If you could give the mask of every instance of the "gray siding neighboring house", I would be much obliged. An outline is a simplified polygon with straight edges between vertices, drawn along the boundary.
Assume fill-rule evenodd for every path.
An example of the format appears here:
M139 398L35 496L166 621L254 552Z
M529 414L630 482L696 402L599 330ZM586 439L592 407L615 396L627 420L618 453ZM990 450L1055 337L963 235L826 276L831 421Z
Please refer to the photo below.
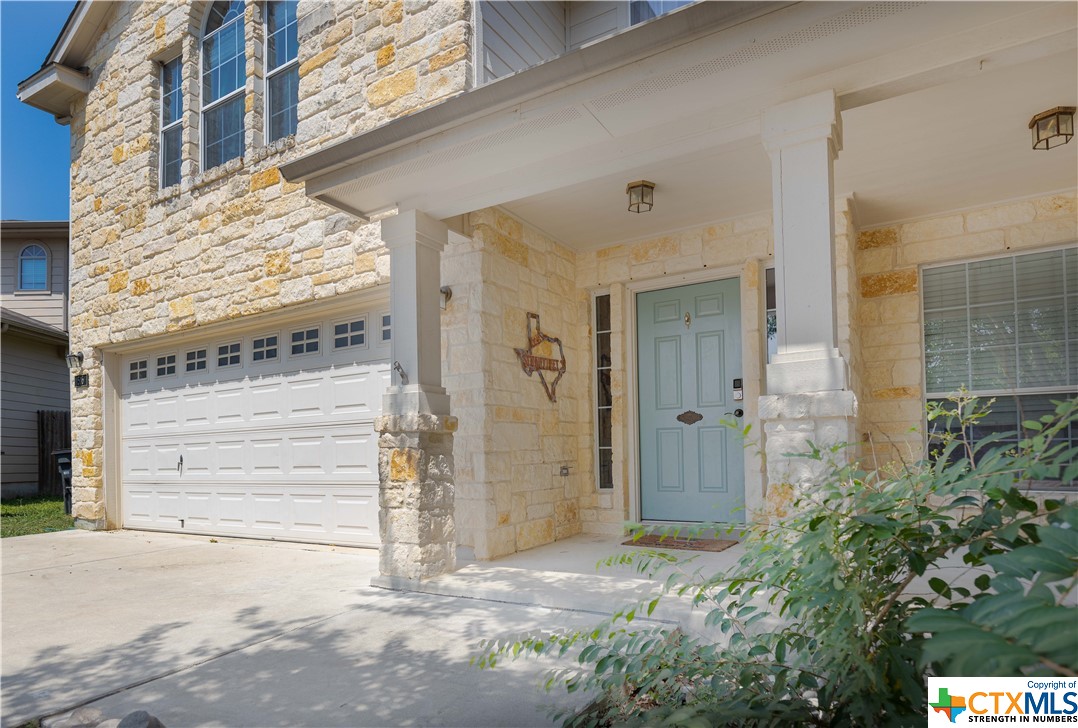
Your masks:
M0 472L3 498L32 495L39 491L37 412L43 410L70 410L70 375L64 357L67 351L68 222L51 222L3 221L0 225L0 382Z

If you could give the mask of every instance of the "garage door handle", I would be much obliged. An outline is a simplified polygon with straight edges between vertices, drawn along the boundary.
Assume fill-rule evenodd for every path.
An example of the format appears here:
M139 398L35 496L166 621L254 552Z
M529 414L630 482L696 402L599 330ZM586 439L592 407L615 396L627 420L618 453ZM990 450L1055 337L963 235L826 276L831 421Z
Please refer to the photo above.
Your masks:
M180 454L179 459L177 465L177 472L182 472L183 460L183 456L181 455Z

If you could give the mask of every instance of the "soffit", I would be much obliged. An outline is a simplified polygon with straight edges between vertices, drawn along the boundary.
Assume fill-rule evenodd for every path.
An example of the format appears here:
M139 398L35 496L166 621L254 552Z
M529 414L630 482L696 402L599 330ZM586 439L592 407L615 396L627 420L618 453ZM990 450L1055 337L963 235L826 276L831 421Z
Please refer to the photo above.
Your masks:
M323 174L306 169L307 194L362 216L392 207L415 207L442 218L499 203L577 248L622 238L621 232L599 235L585 228L560 234L533 218L584 219L588 214L553 210L557 201L614 199L623 196L625 180L670 172L665 188L671 209L704 208L711 220L769 205L770 171L758 139L760 113L774 104L826 89L835 89L846 112L980 74L984 60L1003 68L1075 49L1076 6L1069 3L807 3L778 10L574 83L491 113L329 168ZM691 204L675 193L680 188L724 190L722 203ZM691 224L689 215L660 221L669 230ZM495 83L513 84L531 70ZM425 112L417 112L409 123L420 126Z

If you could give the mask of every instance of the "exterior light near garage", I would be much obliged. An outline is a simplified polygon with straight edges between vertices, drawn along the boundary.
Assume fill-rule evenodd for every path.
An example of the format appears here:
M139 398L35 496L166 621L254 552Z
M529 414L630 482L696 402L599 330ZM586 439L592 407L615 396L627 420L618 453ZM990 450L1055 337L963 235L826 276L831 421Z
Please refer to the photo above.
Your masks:
M641 213L649 211L653 208L655 183L645 180L641 180L628 184L626 191L629 198L628 210L637 213Z
M67 365L74 375L73 383L76 388L83 388L89 386L89 375L85 373L76 373L82 371L84 360L84 354L81 352L69 352L65 357Z
M1032 141L1034 149L1048 149L1068 143L1074 134L1074 121L1075 107L1058 107L1038 114L1029 122L1029 127L1032 131Z

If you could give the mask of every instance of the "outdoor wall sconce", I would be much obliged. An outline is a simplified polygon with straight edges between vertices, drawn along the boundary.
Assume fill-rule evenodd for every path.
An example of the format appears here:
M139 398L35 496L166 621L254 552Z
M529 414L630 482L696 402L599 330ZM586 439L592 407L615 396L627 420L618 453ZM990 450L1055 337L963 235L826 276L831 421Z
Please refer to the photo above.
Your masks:
M1029 122L1029 127L1032 131L1032 139L1033 149L1048 149L1068 143L1073 135L1075 107L1065 107L1061 106L1038 114Z
M439 289L440 293L440 307L442 310L446 310L447 306L453 295L452 289L448 286L443 286Z
M639 213L650 211L653 207L654 202L653 193L655 187L655 183L645 180L640 180L627 185L626 192L629 198L628 210L632 212Z
M84 355L81 351L73 353L69 352L65 357L68 366L72 373L78 372L83 369ZM74 375L74 386L77 388L89 386L89 375L84 373Z

